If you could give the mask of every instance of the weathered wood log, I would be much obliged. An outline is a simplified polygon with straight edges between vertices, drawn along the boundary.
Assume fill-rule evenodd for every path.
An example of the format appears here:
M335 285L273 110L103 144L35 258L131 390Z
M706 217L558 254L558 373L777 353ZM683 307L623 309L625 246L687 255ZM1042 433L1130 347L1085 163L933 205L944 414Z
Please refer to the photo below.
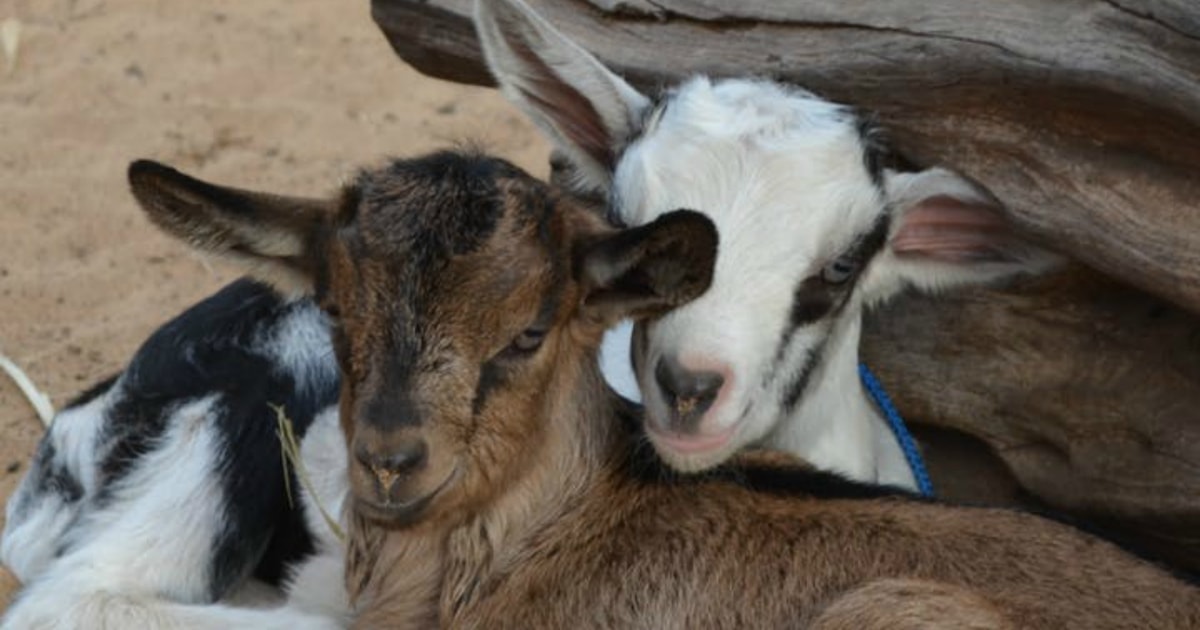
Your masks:
M900 151L919 163L950 165L988 185L1020 224L1059 249L1109 275L1200 313L1200 5L1190 0L1088 0L1066 3L1043 0L911 0L901 3L836 3L808 0L530 0L537 11L640 88L649 89L692 73L772 76L878 113ZM373 0L374 16L401 57L423 72L450 80L490 85L470 20L471 0Z
M815 0L528 0L540 13L643 90L651 91L692 73L772 76L878 113L899 151L917 163L948 165L978 179L997 195L1020 226L1098 272L1078 266L1052 277L1003 290L903 300L869 320L863 355L887 384L905 415L918 420L936 482L945 496L977 502L1041 504L1093 519L1131 535L1179 566L1200 572L1200 542L1192 534L1200 523L1200 314L1200 4L1183 1L1084 0L1080 2L909 0L904 3L828 3ZM470 19L472 0L372 0L375 18L400 56L427 75L490 86Z
M937 297L907 296L867 322L862 356L886 385L898 406L912 418L980 438L1005 465L1020 488L1043 503L1126 532L1136 532L1141 542L1181 565L1200 571L1200 498L1200 319L1172 304L1121 285L1090 270L1077 268L1003 290L968 292ZM962 460L962 448L927 449L934 480L942 495L952 499L996 502L1014 499L982 461Z

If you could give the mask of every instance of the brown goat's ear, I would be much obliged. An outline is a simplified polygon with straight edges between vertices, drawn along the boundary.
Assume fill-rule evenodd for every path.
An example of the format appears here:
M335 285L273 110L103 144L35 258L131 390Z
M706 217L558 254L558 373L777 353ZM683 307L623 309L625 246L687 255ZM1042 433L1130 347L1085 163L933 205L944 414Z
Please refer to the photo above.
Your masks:
M663 215L650 224L613 233L589 244L584 250L579 268L586 291L584 309L608 322L623 317L645 318L654 316L694 299L706 291L711 282L717 255L718 237L714 225L705 215L689 210L677 210Z
M200 250L236 260L247 266L250 272L287 290L311 291L312 266L308 243L323 217L334 211L330 201L278 196L209 184L154 161L140 160L129 165L128 176L133 194L150 219L166 232Z

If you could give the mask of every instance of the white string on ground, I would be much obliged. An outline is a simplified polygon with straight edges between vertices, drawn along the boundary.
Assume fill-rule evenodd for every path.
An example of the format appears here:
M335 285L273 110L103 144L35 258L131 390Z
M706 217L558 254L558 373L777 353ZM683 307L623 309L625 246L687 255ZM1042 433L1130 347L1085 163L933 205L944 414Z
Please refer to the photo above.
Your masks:
M39 390L25 372L0 351L0 367L18 387L25 396L40 418L45 426L49 426L55 413L53 405L48 395Z
M0 23L0 46L3 50L5 59L5 70L6 74L11 74L16 68L20 39L21 29L21 22L15 18L9 18Z

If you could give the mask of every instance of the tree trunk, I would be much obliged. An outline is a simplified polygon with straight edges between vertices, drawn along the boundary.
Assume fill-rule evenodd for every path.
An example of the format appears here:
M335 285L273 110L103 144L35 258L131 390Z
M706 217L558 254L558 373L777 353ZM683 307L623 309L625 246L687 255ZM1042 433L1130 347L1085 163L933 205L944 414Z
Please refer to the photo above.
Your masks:
M1090 270L1079 267L1003 290L961 292L937 297L906 296L866 322L862 355L909 420L965 433L985 443L989 449L925 440L930 432L916 426L940 497L970 502L1026 503L989 460L998 459L1018 486L1039 504L1080 516L1136 538L1136 542L1180 566L1200 571L1200 546L1194 537L1200 522L1200 320L1181 308L1122 286Z

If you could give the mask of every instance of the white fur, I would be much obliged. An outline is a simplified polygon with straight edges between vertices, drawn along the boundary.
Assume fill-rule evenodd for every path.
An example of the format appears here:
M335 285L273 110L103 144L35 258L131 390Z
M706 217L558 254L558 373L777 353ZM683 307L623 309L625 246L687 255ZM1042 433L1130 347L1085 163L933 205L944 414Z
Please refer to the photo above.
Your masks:
M352 621L351 607L344 586L344 567L345 551L344 542L337 537L321 512L321 507L346 531L345 513L349 492L347 450L345 439L338 422L337 406L321 413L315 418L302 443L300 457L311 481L314 495L305 490L302 495L304 513L307 524L315 539L316 553L295 569L287 583L288 605L294 609L331 619L347 625Z
M344 627L338 620L288 608L269 609L203 604L208 596L211 542L223 524L223 499L212 467L220 438L210 417L220 398L214 395L182 405L173 413L159 446L141 458L127 476L109 489L103 504L97 503L96 459L108 451L96 438L106 396L60 414L52 426L50 436L57 449L55 460L83 483L85 496L73 505L63 505L54 493L32 494L33 503L17 508L23 496L20 490L9 505L9 517L19 512L21 518L9 519L4 536L4 561L26 585L0 621L0 630L100 628L272 628L298 630ZM33 484L35 475L28 475L22 485Z
M695 456L659 449L672 464L688 470L712 466L745 445L760 443L794 452L821 468L838 471L858 480L885 481L909 487L916 485L894 439L883 440L891 432L864 397L857 378L858 297L842 311L841 321L823 321L796 330L786 348L779 347L786 334L795 287L853 244L856 236L869 231L886 204L863 164L863 142L848 111L805 92L765 81L730 80L714 83L702 77L686 82L675 91L665 112L623 156L613 183L617 198L622 200L621 214L630 224L643 224L676 207L704 211L717 226L721 244L712 286L702 297L649 325L643 365L651 366L668 354L688 364L729 366L733 376L700 430L715 434L736 426L734 437L720 449ZM801 402L788 417L782 405L786 388L806 362L808 352L822 352ZM649 369L643 369L640 381L650 415L666 414L666 405Z
M290 376L301 391L313 389L321 383L327 383L338 378L338 369L330 341L326 316L316 308L294 309L276 325L266 329L263 337L256 340L258 349L270 362L274 369Z
M69 502L58 492L39 492L38 487L43 480L42 461L34 460L30 471L21 481L7 504L5 526L0 542L0 559L19 580L27 582L44 572L52 561L66 531L73 524L96 491L97 435L103 425L106 396L100 396L85 405L64 410L52 422L44 439L53 445L55 453L53 465L66 471L81 484L83 496L79 501Z
M862 389L857 370L861 314L866 304L882 301L910 285L929 290L1002 278L1021 271L1042 270L1052 258L1040 250L1010 238L1012 264L959 264L895 255L886 247L860 275L854 291L839 313L788 332L793 296L801 282L816 275L889 212L893 236L909 208L941 195L996 209L996 200L965 179L941 168L912 174L887 173L882 184L873 180L864 159L868 147L853 112L805 91L766 80L692 78L673 89L649 115L643 101L629 96L634 89L595 60L519 0L494 0L476 3L476 21L487 60L503 91L576 160L582 188L607 190L614 214L630 225L645 224L680 207L700 211L713 219L721 239L713 283L707 294L646 326L646 341L635 361L650 426L667 427L669 414L653 373L658 359L669 356L686 367L723 372L726 384L696 431L702 438L734 433L723 445L692 453L679 452L650 432L650 438L668 464L690 471L716 465L745 445L759 444L791 451L821 468L837 471L857 480L915 488L914 478L892 433ZM613 122L609 152L616 157L612 175L595 173L598 152L576 130ZM606 337L604 352L608 380L619 384L630 372L611 369L629 345L627 335ZM787 389L812 355L817 360L796 406L786 409ZM590 120L570 120L589 113L561 98L564 86L589 100L595 112ZM541 61L531 62L520 49L530 49Z

